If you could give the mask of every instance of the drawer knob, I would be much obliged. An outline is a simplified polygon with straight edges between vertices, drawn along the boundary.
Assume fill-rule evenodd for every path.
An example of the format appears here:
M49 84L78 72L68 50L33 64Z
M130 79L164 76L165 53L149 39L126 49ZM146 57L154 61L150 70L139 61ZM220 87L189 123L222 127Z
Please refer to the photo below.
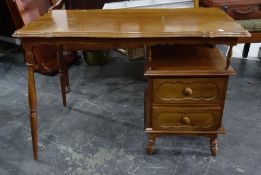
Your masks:
M193 92L191 88L187 87L188 88L185 88L183 92L185 94L183 95L189 96L193 94Z
M181 122L186 125L190 125L190 119L186 116L182 118Z

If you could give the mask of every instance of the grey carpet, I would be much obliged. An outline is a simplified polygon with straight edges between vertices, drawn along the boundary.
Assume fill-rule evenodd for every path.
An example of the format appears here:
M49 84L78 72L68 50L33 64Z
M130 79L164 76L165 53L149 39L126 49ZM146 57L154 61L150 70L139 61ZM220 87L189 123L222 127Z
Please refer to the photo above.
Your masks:
M82 60L79 65L74 65L69 68L71 91L68 95L68 108L62 106L59 82L59 76L46 76L36 73L39 123L39 161L34 161L32 155L31 139L28 113L26 67L23 60L23 56L16 48L0 45L0 161L0 175L38 175L47 174L62 175L67 174L78 175L123 175L127 174L144 175L182 175L186 174L191 175L235 175L240 174L257 175L261 174L260 164L261 160L261 117L260 113L261 99L261 62L237 59L232 61L233 66L238 74L230 79L223 119L227 134L219 136L219 153L214 159L211 155L209 149L209 139L202 137L164 137L157 139L155 154L148 156L145 151L147 140L146 135L143 131L143 92L147 82L143 77L143 60L130 61L119 54L113 53L109 63L103 66L89 66Z

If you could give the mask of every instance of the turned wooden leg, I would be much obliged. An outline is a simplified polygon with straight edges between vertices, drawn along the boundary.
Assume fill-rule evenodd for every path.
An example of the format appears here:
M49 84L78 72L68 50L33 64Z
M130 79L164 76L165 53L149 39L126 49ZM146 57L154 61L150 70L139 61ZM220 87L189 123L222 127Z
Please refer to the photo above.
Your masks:
M225 69L228 69L230 65L231 60L232 56L233 46L232 44L229 48L228 55L227 53L226 65Z
M57 55L59 67L60 79L61 88L62 96L63 106L66 106L67 105L66 100L66 89L69 83L68 73L67 69L67 65L65 68L65 64L63 56L63 50L61 45L57 45Z
M70 85L69 81L68 68L65 62L64 63L64 69L66 80L65 79L66 85L65 89L66 93L69 93L70 91Z
M217 135L213 136L210 136L210 148L212 156L216 156L218 151L218 146Z
M153 152L154 145L156 140L156 136L157 138L156 134L149 133L148 136L147 152L147 154L151 155Z
M69 93L70 92L70 88L69 77L67 64L63 58L63 64L62 68L65 75L65 79L66 85L65 89L66 93ZM76 51L73 55L75 57L77 57ZM74 61L75 63L80 60L76 59L76 61ZM64 56L63 53L63 51L60 52L62 52L62 56Z
M37 124L37 112L36 105L37 107L36 92L35 86L34 71L34 58L32 50L32 48L25 51L26 55L27 64L28 68L28 96L30 112L31 133L32 138L33 154L35 160L39 159L38 158L38 143Z
M243 58L247 58L248 56L249 51L250 47L251 44L249 43L245 43L244 46L242 56Z

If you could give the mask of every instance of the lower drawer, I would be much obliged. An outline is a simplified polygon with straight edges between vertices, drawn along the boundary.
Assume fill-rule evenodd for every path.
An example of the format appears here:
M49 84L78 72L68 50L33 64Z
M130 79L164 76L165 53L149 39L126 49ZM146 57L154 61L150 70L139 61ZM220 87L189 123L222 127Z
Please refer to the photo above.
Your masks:
M152 110L152 128L153 130L170 131L177 131L181 130L191 131L196 130L194 131L203 130L216 130L221 127L222 109L218 107L204 108L192 108L170 107L154 106Z

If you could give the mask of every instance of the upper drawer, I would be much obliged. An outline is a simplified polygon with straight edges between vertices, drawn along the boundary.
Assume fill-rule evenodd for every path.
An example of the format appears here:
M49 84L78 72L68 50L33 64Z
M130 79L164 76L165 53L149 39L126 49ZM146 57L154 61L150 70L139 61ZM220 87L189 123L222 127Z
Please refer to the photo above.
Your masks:
M153 79L153 103L173 103L178 104L187 103L201 103L199 104L206 103L204 104L214 103L219 104L223 102L225 96L227 81L227 77L223 78L179 78Z

